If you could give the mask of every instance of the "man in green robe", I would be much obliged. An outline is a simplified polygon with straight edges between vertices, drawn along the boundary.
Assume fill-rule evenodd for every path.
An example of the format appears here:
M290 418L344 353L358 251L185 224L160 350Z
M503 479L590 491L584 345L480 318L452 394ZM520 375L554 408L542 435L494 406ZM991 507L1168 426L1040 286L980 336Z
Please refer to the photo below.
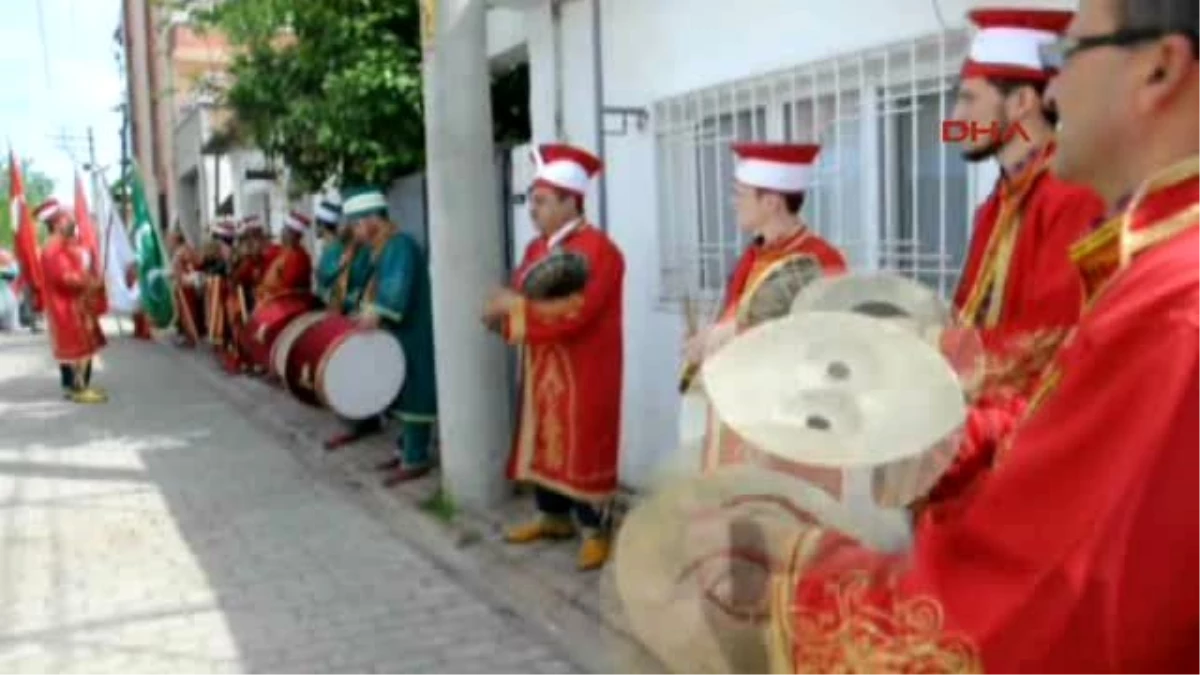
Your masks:
M334 287L341 272L341 258L344 251L344 235L339 229L341 224L341 203L334 198L327 198L322 200L314 213L322 242L320 255L316 269L316 295L328 305Z
M381 327L396 336L404 351L406 366L404 385L391 410L403 424L396 457L381 468L391 472L383 484L390 486L423 476L433 468L433 434L437 410L431 290L428 266L425 255L418 242L388 219L388 207L382 191L374 188L363 188L347 193L343 215L354 227L355 241L370 252L371 274L361 296L356 320L366 328Z
M342 207L339 197L333 196L322 200L314 214L319 225L323 243L316 270L316 294L323 300L330 311L346 314L356 314L362 290L370 276L371 256L367 247L355 246L352 230L342 219ZM361 420L344 420L346 430L327 440L324 447L329 451L335 451L345 446L382 431L384 422L379 415ZM350 259L345 261L348 250Z

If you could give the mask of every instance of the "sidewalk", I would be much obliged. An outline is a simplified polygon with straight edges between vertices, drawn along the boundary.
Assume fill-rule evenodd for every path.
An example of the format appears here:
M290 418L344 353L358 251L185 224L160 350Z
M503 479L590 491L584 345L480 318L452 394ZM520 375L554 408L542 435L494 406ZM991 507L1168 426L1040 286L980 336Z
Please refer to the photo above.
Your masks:
M112 397L106 405L81 406L65 401L45 335L0 334L0 624L0 672L36 673L361 672L587 672L541 624L525 620L464 581L470 578L424 552L406 531L414 529L325 467L295 461L304 452L245 412L250 407L206 379L173 349L114 335L96 362L95 380Z
M580 573L575 568L576 545L564 544L506 545L501 538L504 526L533 516L531 498L513 498L496 512L483 514L459 510L453 514L437 513L428 503L438 490L438 474L389 489L382 488L375 466L390 456L398 429L393 428L332 453L325 451L322 442L343 429L332 413L307 406L260 378L227 375L219 369L209 348L183 349L162 342L146 345L175 354L182 367L216 389L265 431L284 441L299 462L348 486L362 497L362 504L386 521L394 532L427 555L472 590L540 627L583 667L594 672L663 672L663 667L647 654L626 630L622 612L615 599L611 565L602 572Z

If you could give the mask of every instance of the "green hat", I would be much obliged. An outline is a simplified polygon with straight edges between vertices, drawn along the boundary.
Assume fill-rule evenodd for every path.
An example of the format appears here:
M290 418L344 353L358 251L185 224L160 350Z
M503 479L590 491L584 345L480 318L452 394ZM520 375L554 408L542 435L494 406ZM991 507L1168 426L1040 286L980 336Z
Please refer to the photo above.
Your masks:
M346 190L343 193L342 215L345 220L351 222L370 216L379 216L384 218L388 217L388 205L382 190L374 187L359 187Z

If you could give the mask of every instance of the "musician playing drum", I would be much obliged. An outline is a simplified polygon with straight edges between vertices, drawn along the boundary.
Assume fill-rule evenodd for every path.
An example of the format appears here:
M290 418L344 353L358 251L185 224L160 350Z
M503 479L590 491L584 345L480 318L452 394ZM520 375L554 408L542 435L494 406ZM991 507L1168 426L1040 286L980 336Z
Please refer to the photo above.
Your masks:
M167 238L167 252L170 257L174 300L178 310L176 320L180 341L183 346L194 347L204 330L204 318L199 273L200 255L192 249L182 231L177 228L169 232ZM148 323L140 310L134 314L136 337L145 328L145 336L149 338Z
M810 229L800 215L820 146L804 144L763 144L742 143L732 146L738 160L735 172L735 207L739 226L755 238L739 259L726 289L722 311L716 324L700 331L685 344L685 363L694 368L736 334L738 310L749 300L763 276L779 263L797 257L806 257L815 261L826 274L841 274L848 268L841 252ZM720 465L745 460L746 453L740 442L710 414L704 449L704 470L710 470Z
M343 314L357 313L359 299L371 272L371 258L369 247L355 245L352 227L343 220L343 208L340 195L334 194L323 199L316 211L317 222L321 226L322 248L316 271L316 293L325 303L328 311ZM325 449L334 451L368 436L381 432L383 428L383 420L379 415L361 420L343 420L348 429L325 441ZM388 471L392 470L390 461L380 468Z
M402 436L398 441L397 456L380 468L391 472L383 484L390 486L424 476L433 468L432 446L437 407L431 287L427 260L418 242L388 219L388 206L382 191L374 188L361 188L347 193L344 209L345 218L353 224L355 238L359 245L370 252L372 267L371 275L362 293L357 319L363 328L380 327L392 333L402 346L406 363L404 385L391 410L402 422Z
M69 212L52 198L39 205L34 216L49 228L50 234L41 252L41 264L45 277L44 306L50 329L51 344L55 360L60 363L60 373L64 396L77 403L101 403L107 400L105 392L91 386L92 360L95 354L107 344L99 324L95 301L96 294L105 292L104 280L91 271L89 253L76 236L76 226Z
M309 291L312 283L312 265L310 256L303 246L303 238L310 229L311 221L308 217L295 211L290 211L284 221L284 228L281 234L281 246L271 252L264 275L256 290L256 302L260 303L284 293L299 291Z
M539 518L506 533L509 543L527 543L542 539L563 539L573 537L572 511L586 532L578 557L580 570L600 568L608 558L610 543L603 511L618 488L618 456L623 358L622 299L625 266L623 255L606 234L584 219L583 206L590 180L601 170L602 162L586 150L564 145L543 145L535 157L539 167L530 192L531 215L541 235L529 244L512 284L521 291L507 289L495 290L484 311L483 320L511 344L522 346L520 422L508 468L509 479L535 484ZM546 281L529 282L536 275Z
M340 199L336 196L322 199L315 212L315 217L321 242L315 277L317 296L328 305L332 297L333 288L342 272L341 260L349 234L349 229L340 229L342 210Z

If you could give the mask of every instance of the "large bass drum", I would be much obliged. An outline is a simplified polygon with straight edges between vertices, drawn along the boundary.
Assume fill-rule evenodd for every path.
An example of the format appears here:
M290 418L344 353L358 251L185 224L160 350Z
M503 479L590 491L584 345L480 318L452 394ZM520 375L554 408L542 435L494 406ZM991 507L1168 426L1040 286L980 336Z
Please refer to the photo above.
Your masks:
M284 381L286 377L287 358L292 347L298 337L309 328L330 314L326 311L315 310L299 315L286 325L276 338L271 348L269 357L270 371L279 381Z
M362 329L352 320L339 315L326 314L323 318L305 329L292 344L286 358L285 381L289 389L298 399L311 405L327 407L341 417L352 420L364 419L383 413L399 394L404 383L406 368L405 356L397 339L389 332L379 329Z
M285 328L296 318L320 306L320 301L312 294L306 291L298 291L283 294L262 302L255 308L243 337L243 347L253 363L258 367L266 369L271 365L271 356L273 344Z

